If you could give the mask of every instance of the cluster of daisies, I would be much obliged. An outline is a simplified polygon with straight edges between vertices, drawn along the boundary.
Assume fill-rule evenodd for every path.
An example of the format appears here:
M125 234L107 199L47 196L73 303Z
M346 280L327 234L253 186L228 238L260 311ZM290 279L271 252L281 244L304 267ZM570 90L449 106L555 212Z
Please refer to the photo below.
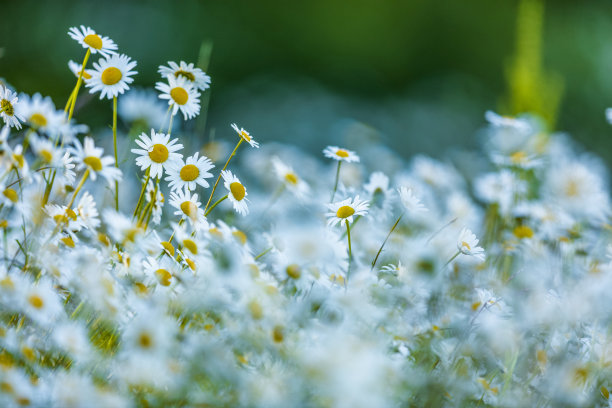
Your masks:
M82 65L70 63L77 82L62 110L48 96L18 94L6 83L0 84L0 233L0 407L254 406L258 407L515 406L611 406L612 366L611 302L606 301L612 282L611 210L605 167L592 155L579 153L566 136L550 133L538 118L527 115L509 119L487 111L484 152L457 156L451 164L419 155L406 162L391 149L365 140L345 147L327 146L319 158L282 143L258 143L247 130L232 124L201 146L191 128L171 120L180 110L185 121L200 114L199 96L210 86L210 78L193 64L171 62L158 69L164 80L151 88L131 89L136 62L118 53L116 43L86 27L72 28L68 34L86 49ZM75 122L75 105L82 83L103 99L113 99L112 135ZM87 68L89 55L100 53L102 59Z

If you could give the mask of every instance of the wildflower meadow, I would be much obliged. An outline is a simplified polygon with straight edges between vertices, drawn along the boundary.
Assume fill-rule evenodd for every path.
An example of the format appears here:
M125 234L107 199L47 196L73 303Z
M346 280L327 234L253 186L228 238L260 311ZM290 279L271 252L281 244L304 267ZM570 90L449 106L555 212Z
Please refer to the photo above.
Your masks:
M0 89L0 407L578 407L609 407L612 378L612 250L611 206L606 167L595 155L582 152L567 135L553 132L538 111L503 117L493 109L482 113L483 146L474 154L480 166L466 166L421 155L398 161L391 145L319 145L315 155L250 130L240 117L216 130L214 139L191 136L190 124L204 112L204 101L215 81L194 62L160 60L158 67L142 66L110 38L86 26L68 28L65 40L73 43L74 57L64 69L75 85L67 102L13 88L8 77ZM102 130L79 122L77 103L87 95L113 109ZM157 71L160 80L146 88L132 86L135 78L144 71Z

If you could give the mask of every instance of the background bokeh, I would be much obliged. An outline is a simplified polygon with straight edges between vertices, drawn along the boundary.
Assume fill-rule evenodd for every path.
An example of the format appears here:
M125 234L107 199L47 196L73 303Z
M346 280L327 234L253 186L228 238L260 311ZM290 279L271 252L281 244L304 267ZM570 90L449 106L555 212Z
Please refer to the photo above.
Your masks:
M197 61L203 43L213 45L207 71L212 78L205 129L200 132L203 141L217 128L217 135L229 133L231 121L245 127L261 141L284 140L316 152L331 143L343 143L355 129L368 132L406 157L418 152L439 156L452 147L476 148L482 140L475 134L483 124L486 109L501 110L508 91L507 76L515 49L518 0L428 1L371 0L247 1L209 1L187 0L166 1L108 0L103 1L23 0L0 2L0 74L20 92L49 94L61 108L75 82L66 65L69 59L81 61L84 50L66 35L69 27L84 24L113 39L125 53L138 61L136 86L152 86L158 79L157 66L171 60ZM596 0L585 2L557 0L545 2L542 41L543 78L553 75L561 81L562 97L554 129L570 132L579 143L612 163L612 149L608 149L612 128L605 122L604 109L612 104L612 1ZM94 126L108 126L111 104L92 99L77 112L76 119Z

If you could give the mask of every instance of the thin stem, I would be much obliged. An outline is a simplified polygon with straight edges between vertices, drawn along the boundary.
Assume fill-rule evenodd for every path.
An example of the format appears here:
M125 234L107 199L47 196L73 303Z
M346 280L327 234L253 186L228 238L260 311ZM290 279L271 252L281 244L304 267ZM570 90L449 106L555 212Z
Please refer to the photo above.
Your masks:
M174 105L172 104L170 104L167 110L162 123L159 128L158 133L162 133L161 132L163 128L164 123L165 125L166 119L167 117Z
M173 231L170 238L169 237L168 243L170 243L171 245L174 236L175 234L175 230L173 230ZM185 221L184 217L183 219L182 217L178 224L180 228L180 226L182 226Z
M168 128L167 134L170 135L171 135L173 124L173 119L175 115L174 114L170 116L170 118Z
M214 203L208 210L205 214L205 216L209 216L208 215L217 205L223 201L228 198L228 195L225 195Z
M155 204L157 198L157 194L159 186L159 178L157 178L156 181L155 187L152 198L148 205L145 208L139 220L138 224L141 225L146 219L148 225L148 219L149 213L152 213L153 208ZM146 227L145 225L145 229L146 231Z
M257 260L262 257L273 249L273 247L270 247L268 248L255 257L254 260Z
M351 264L352 254L351 241L350 228L348 219L345 221L347 233L348 243L348 266L346 280L348 284L348 282Z
M146 178L142 185L141 191L136 207L134 211L133 218L138 214L138 210L139 210L145 193L146 187L148 184L150 177L150 170L151 168L149 167L146 172Z
M212 200L215 191L220 180L222 176L222 172L226 169L229 164L231 159L235 155L237 150L244 140L244 139L240 138L236 146L228 158L228 159L220 173L215 183L208 200L204 210L206 211Z
M113 143L114 147L115 165L116 168L119 168L118 162L117 145L117 98L115 95L113 98ZM117 179L115 182L115 203L116 211L119 211L119 184Z
M68 205L67 204L67 208L71 208L74 202L77 195L83 186L89 174L89 168L84 172L79 184L74 192L72 197Z
M461 254L461 251L457 251L446 263L444 266L445 267L451 263L455 258Z
M402 212L402 213L398 218L394 225L393 225L391 229L384 240L374 259L372 263L371 270L374 269L376 263L387 241L399 223L404 214L404 212Z
M330 202L333 202L337 188L339 180L340 169L341 167L342 161L338 161L338 163L335 180L334 187L331 197Z
M87 62L92 51L88 48L83 62L81 71L80 71L76 86L74 91L74 95L72 99L68 116L67 121L69 123L72 118L73 114L78 94L81 85L84 72Z

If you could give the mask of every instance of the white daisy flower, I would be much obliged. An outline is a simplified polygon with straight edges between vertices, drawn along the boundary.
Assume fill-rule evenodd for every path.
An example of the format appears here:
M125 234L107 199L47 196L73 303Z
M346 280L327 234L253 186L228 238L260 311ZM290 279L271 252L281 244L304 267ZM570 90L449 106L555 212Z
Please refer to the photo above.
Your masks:
M82 64L80 64L72 60L69 60L68 65L68 66L71 71L75 76L77 78L79 77L82 69ZM82 80L86 83L88 82L87 81L91 79L91 69L85 69L83 72L82 76Z
M356 153L353 151L348 150L334 146L328 146L322 151L325 157L340 161L344 161L348 163L355 162L359 162L360 160Z
M164 66L160 66L158 71L164 79L165 78L172 75L176 78L180 76L185 78L192 83L195 88L200 90L204 90L210 87L211 78L203 71L199 68L195 67L193 63L186 64L183 60L180 64L170 61L168 63L169 67Z
M89 137L85 137L83 146L76 138L74 142L74 148L71 149L78 163L77 170L89 169L89 177L95 181L98 174L102 175L108 182L110 186L114 186L114 181L120 181L122 174L120 170L114 167L114 158L110 156L102 156L103 152L103 149L95 146L93 139Z
M228 199L232 202L235 211L244 216L249 213L248 205L247 204L249 200L245 197L248 195L245 188L238 178L228 170L224 170L221 174L223 178L224 182L224 186L228 191Z
M175 77L171 75L167 77L168 83L158 82L155 87L160 92L159 99L168 99L168 105L173 107L172 110L172 115L174 115L178 112L179 108L185 120L193 118L199 114L200 110L200 104L199 100L200 94L194 86L184 76Z
M188 191L176 190L178 191L172 192L171 191L169 204L173 207L177 209L174 214L182 217L182 219L188 218L193 224L207 221L204 215L204 211L201 207L201 202L198 201L198 194L192 194Z
M17 109L18 103L18 98L17 94L4 86L0 85L0 116L9 127L14 127L21 130L21 122L25 121L24 117L19 114Z
M60 133L65 120L63 112L57 111L50 97L43 97L38 92L31 97L23 93L19 96L19 103L15 108L17 113L24 118L30 127L38 132L41 132L53 137Z
M98 35L92 28L81 25L80 28L74 27L70 27L68 34L71 38L78 42L85 48L89 48L92 54L99 53L104 56L115 54L118 47L110 38Z
M276 174L278 178L288 189L292 191L299 196L306 194L309 190L308 184L299 177L297 175L291 167L287 165L283 162L275 155L272 159L272 163Z
M421 203L420 199L415 196L412 189L401 186L398 190L399 196L400 196L400 200L405 209L410 212L428 211L428 209Z
M241 127L239 130L238 126L234 123L231 124L232 127L244 141L248 142L251 146L255 148L259 148L259 143L255 141L249 133L248 131Z
M85 191L79 200L77 205L74 210L77 216L78 222L84 227L94 232L100 225L99 213L96 207L96 203L91 194Z
M125 92L133 81L131 77L138 72L132 69L137 65L136 61L132 61L128 56L122 54L120 55L115 55L105 58L101 58L98 62L93 64L94 69L90 71L91 77L86 83L86 87L91 88L90 93L95 93L100 91L100 99L106 98L111 99Z
M185 188L192 191L195 190L197 185L208 188L210 184L205 180L214 176L208 171L215 167L211 160L204 156L198 157L200 152L196 152L195 154L187 158L185 162L181 159L174 162L168 166L167 171L168 176L165 180L169 182L169 187L173 190L181 189Z
M369 203L366 201L360 200L358 194L354 199L348 198L342 201L329 204L326 205L330 211L326 215L328 218L328 226L336 225L345 221L345 220L352 224L354 216L365 216L368 211Z
M378 171L371 174L369 180L368 184L364 185L364 190L368 192L372 196L377 193L381 193L386 195L389 189L389 178L382 172Z
M63 163L63 153L61 149L57 148L51 140L35 136L37 135L33 133L30 137L30 143L32 151L40 158L43 163L50 166L55 168L62 167Z
M520 132L530 132L532 128L528 121L524 119L502 116L492 111L487 111L485 114L485 119L492 125L496 127L501 127L510 128L516 130Z
M474 233L469 229L464 227L461 231L458 238L457 243L457 248L461 253L466 255L473 256L481 261L485 261L485 254L484 249L478 246L479 241L476 237Z
M132 153L139 155L136 159L136 163L143 171L150 167L150 176L154 178L162 177L164 169L167 169L170 164L182 158L182 154L176 152L184 147L182 144L177 144L178 138L170 140L170 135L160 133L156 133L152 128L150 137L145 133L140 134L140 139L135 141L137 145L142 149L131 149Z
M168 257L164 257L159 261L153 257L148 257L142 261L142 265L146 278L147 284L152 285L158 284L167 287L176 282L176 278L173 277L176 273L175 268L176 270L175 264L172 263Z

